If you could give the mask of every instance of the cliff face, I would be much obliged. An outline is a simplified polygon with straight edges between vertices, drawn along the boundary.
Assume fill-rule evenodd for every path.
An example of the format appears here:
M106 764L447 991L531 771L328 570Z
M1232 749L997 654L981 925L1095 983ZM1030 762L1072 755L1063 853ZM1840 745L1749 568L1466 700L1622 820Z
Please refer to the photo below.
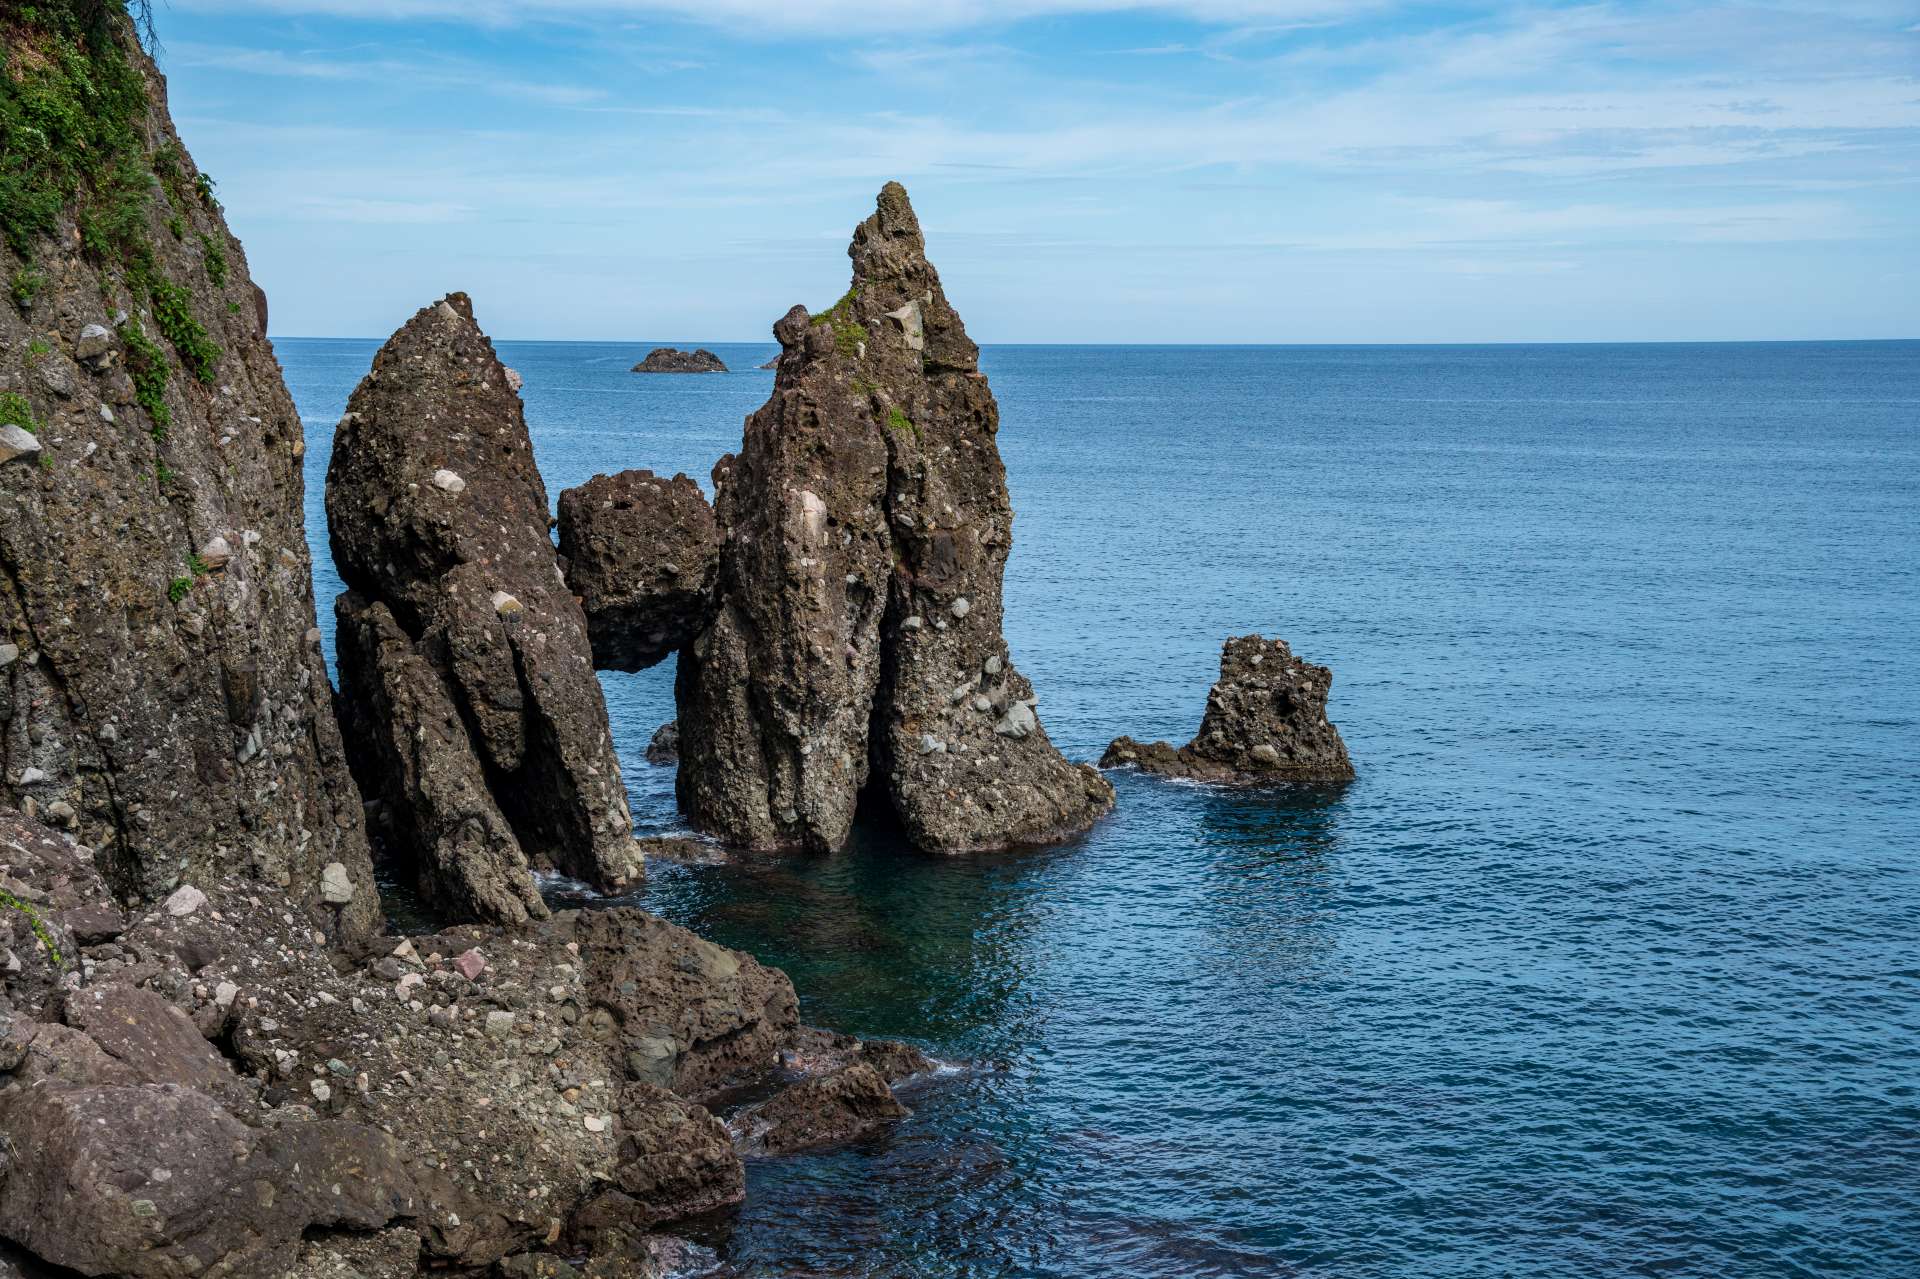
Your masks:
M265 335L265 304L207 180L181 145L167 114L164 81L138 46L118 5L52 5L0 15L0 270L9 291L0 308L0 538L0 804L14 804L96 846L105 878L123 899L156 899L181 882L238 872L281 889L337 934L365 934L379 919L358 795L345 768L322 662L302 520L302 428Z

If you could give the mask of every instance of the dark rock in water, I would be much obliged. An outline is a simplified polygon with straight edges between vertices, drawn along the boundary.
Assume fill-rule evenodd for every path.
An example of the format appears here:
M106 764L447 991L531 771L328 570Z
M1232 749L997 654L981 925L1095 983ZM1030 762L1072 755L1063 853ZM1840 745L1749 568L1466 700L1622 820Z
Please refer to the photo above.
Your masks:
M761 364L755 367L760 370L772 370L777 368L779 361L779 356L776 356Z
M677 719L661 725L652 736L644 752L645 757L648 761L657 765L676 764L679 757L679 735Z
M370 602L350 590L337 599L337 652L342 688L342 721L369 780L368 793L399 797L378 809L387 844L410 851L423 895L452 918L516 923L548 914L531 878L529 864L513 827L496 802L448 684L384 604Z
M794 1036L790 1047L780 1054L781 1068L805 1076L826 1075L857 1063L863 1063L873 1068L890 1084L897 1084L911 1077L931 1072L937 1064L917 1048L898 1040L862 1040L852 1036L803 1026Z
M1352 780L1355 772L1341 737L1325 713L1332 680L1331 670L1294 657L1286 642L1253 635L1228 639L1222 649L1220 680L1211 688L1201 730L1191 742L1177 750L1166 742L1140 743L1129 737L1116 738L1102 757L1101 767L1134 766L1145 772L1216 783L1337 782Z
M843 1142L912 1113L895 1098L887 1083L871 1064L853 1063L827 1075L803 1081L741 1112L731 1123L745 1153L776 1155L823 1145Z
M873 768L916 845L954 851L1050 840L1081 831L1111 806L1112 790L1094 769L1065 762L1040 727L1031 685L1013 669L1001 631L1001 579L1011 542L1012 513L996 444L997 408L959 318L946 301L903 188L890 183L852 241L853 286L835 307L814 316L797 306L774 327L783 349L771 400L748 419L741 453L715 467L716 515L722 531L720 598L713 624L681 654L676 688L682 733L679 797L695 823L731 842L754 847L838 848L847 836L856 798Z
M605 888L619 888L640 872L601 689L594 674L584 612L565 586L548 530L546 490L534 462L521 403L462 293L421 310L381 349L336 431L325 499L335 560L352 591L337 605L342 624L341 701L363 790L384 803L399 836L397 853L418 863L423 883L441 906L511 923L534 911L520 865L549 865ZM398 757L417 750L410 768Z
M647 470L629 470L612 476L596 475L584 485L561 492L558 507L559 546L568 584L585 610L594 663L598 669L637 671L654 665L690 641L710 623L719 562L718 534L711 507L695 482L681 473L667 481Z
M302 427L265 334L265 303L215 201L197 193L198 172L169 121L164 84L113 5L95 5L107 35L67 42L79 61L61 82L88 86L75 112L130 110L123 124L87 134L88 166L167 176L114 230L114 253L78 252L82 219L105 211L88 193L55 210L23 254L0 242L0 278L36 284L29 307L0 304L0 439L34 446L0 467L0 802L41 816L97 851L98 869L124 902L157 902L179 883L242 869L287 892L312 924L348 937L372 932L380 919L358 794L344 762L319 641L303 522ZM63 64L49 26L75 5L7 6L4 24L10 71ZM31 188L42 151L14 152L9 138L9 202ZM336 863L361 890L348 904L322 900L322 870ZM136 293L119 245L149 255Z
M630 371L637 373L724 373L728 371L723 362L712 351L702 348L690 352L674 348L662 347L653 350Z

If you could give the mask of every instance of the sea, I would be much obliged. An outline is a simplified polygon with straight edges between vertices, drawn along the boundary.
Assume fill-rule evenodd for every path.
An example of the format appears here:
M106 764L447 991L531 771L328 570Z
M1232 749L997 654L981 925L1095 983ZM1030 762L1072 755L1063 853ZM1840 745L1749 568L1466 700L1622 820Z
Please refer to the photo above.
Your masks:
M985 856L928 856L868 827L842 853L653 867L632 902L787 970L812 1024L917 1043L948 1067L907 1090L910 1119L842 1149L750 1163L745 1206L686 1226L728 1276L1003 1277L1916 1276L1920 1252L1920 341L1784 344L1198 347L986 346L1016 518L1006 589L1007 637L1052 738L1071 759L1092 760L1119 734L1184 742L1197 727L1225 637L1259 632L1334 670L1331 710L1359 771L1346 788L1235 792L1115 772L1118 808L1089 834L1057 847ZM733 373L634 376L646 342L497 344L516 370L550 497L600 471L708 472L770 390L772 344L711 344ZM307 517L324 633L336 591L321 500L332 429L377 342L283 339L276 346L307 429ZM603 681L638 830L680 833L670 769L646 763L642 748L672 712L672 663Z

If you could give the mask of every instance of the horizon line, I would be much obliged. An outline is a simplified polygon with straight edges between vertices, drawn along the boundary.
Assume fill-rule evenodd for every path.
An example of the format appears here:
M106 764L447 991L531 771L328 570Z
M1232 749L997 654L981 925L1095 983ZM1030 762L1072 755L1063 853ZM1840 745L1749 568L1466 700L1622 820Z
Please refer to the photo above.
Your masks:
M1920 342L1920 335L1891 337L1559 339L1490 339L1474 341L1392 340L1303 342L1123 342L1077 341L1040 342L976 341L979 347L1171 349L1285 349L1320 348L1537 346L1541 347L1606 346L1885 344ZM657 338L519 338L488 335L491 342L516 344L658 346L664 341ZM344 341L385 343L392 336L334 335L267 335L268 342ZM780 347L772 338L753 339L666 339L692 345Z

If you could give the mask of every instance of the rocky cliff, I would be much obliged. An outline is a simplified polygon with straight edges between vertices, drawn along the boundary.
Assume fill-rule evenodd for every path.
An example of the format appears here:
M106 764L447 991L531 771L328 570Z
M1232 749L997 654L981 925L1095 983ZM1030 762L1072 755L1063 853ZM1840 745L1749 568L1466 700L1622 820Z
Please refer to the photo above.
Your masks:
M417 312L380 350L335 433L325 499L334 561L351 590L339 600L341 703L363 787L384 804L395 832L394 852L418 859L423 883L436 900L470 918L516 920L539 911L525 872L529 862L552 866L602 887L622 887L641 870L602 693L593 670L585 613L566 587L548 528L548 503L518 396L462 293Z
M1043 732L1032 687L1014 668L1001 632L1001 581L1012 539L1012 512L997 446L998 411L961 320L944 296L904 188L890 183L852 240L852 286L837 304L815 315L797 306L774 327L782 349L772 396L747 422L741 452L715 466L716 516L723 538L714 622L681 654L678 676L681 800L695 822L731 841L755 847L835 848L844 842L871 768L916 844L946 851L1053 839L1083 829L1111 806L1112 790L1092 768L1065 762Z
M181 145L166 114L165 87L115 4L49 4L0 12L6 57L0 80L0 269L10 293L0 306L0 570L0 797L97 847L101 872L123 901L156 901L181 882L239 873L289 896L317 925L342 936L371 932L378 920L359 799L344 766L319 645L302 523L302 431L265 334L265 305L207 179Z
M1219 678L1210 690L1200 730L1188 744L1177 749L1165 742L1141 743L1128 736L1116 739L1102 756L1101 767L1131 767L1161 775L1224 784L1348 781L1356 775L1342 737L1326 715L1332 679L1331 670L1296 657L1285 642L1253 635L1230 638L1223 644Z

